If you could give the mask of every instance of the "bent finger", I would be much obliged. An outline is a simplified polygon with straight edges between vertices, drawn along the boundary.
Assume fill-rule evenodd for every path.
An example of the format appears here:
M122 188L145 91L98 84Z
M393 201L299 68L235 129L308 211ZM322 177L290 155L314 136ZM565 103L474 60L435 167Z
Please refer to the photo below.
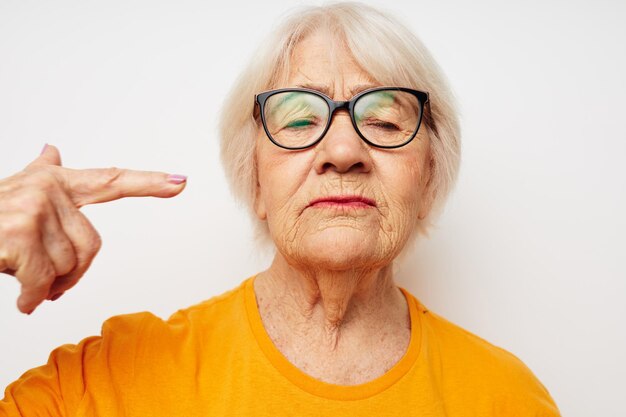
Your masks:
M68 200L56 204L58 211L61 226L72 245L75 258L75 263L73 268L62 275L56 277L50 288L48 296L50 298L56 295L64 292L73 287L89 268L93 260L99 251L102 243L100 236L87 217L72 205L67 196L63 196ZM64 197L59 197L60 201Z
M21 293L17 301L17 306L20 311L29 314L47 297L49 288L55 277L55 271L53 266L41 241L34 241L27 252L20 252L25 254L25 258L18 261L18 266L13 266L16 268L15 275L22 284Z
M50 217L45 221L42 232L42 242L55 270L55 276L62 276L70 272L76 267L77 261L74 246L61 225L56 211L52 210ZM48 294L48 299L55 294Z

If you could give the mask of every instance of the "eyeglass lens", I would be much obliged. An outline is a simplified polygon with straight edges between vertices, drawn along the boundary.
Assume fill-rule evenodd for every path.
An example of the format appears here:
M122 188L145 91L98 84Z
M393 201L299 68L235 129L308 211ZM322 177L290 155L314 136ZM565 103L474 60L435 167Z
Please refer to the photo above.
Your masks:
M354 105L354 121L361 135L373 144L383 146L397 146L405 143L414 136L418 127L421 111L420 101L413 94L396 90L377 90L361 96ZM326 129L330 112L328 104L323 98L310 92L294 91L276 93L266 100L264 112L266 126L273 140L283 146L291 148L305 147L317 141Z

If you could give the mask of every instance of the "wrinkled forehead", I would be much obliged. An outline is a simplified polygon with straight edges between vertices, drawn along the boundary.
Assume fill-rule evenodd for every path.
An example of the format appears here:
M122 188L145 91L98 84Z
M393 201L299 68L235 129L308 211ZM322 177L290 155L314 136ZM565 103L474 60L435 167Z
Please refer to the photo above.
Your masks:
M342 32L325 27L322 27L304 35L298 41L293 43L291 50L287 53L283 63L276 70L275 84L270 88L276 88L299 85L314 88L330 95L336 87L342 88L357 84L362 85L380 85L372 75L368 73L358 61L348 46L345 36Z

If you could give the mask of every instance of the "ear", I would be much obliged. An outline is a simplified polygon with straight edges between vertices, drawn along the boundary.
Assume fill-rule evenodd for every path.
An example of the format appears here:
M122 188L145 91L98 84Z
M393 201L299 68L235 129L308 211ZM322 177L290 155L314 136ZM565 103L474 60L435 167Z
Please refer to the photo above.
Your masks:
M267 220L267 214L265 204L261 194L261 187L257 178L255 190L254 206L254 210L260 220Z
M426 182L423 186L421 195L420 200L420 205L418 214L418 218L421 220L428 216L432 208L434 201L436 197L436 190L434 186L433 179L435 167L435 161L431 156L428 166L428 171L426 174L427 178Z

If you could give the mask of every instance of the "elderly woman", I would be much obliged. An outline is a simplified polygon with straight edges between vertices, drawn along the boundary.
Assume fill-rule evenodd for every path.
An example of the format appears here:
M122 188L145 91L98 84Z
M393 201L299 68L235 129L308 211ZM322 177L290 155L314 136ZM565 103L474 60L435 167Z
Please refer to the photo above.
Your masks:
M53 350L46 365L29 371L7 388L0 410L2 416L64 415L71 416L185 416L206 415L269 416L285 415L460 416L555 416L560 415L547 390L518 358L430 312L416 297L394 283L393 263L418 235L427 231L453 184L459 164L459 127L450 94L442 76L426 49L407 29L387 15L360 4L349 3L303 9L281 24L239 79L224 107L221 123L222 158L233 189L254 215L259 239L276 245L275 257L269 268L243 281L237 288L178 312L165 321L147 313L117 316L105 321L101 335ZM185 177L117 169L72 170L61 167L58 151L50 145L25 170L0 182L0 269L15 276L23 285L17 307L29 314L43 299L56 299L83 275L100 246L98 235L77 209L87 204L138 195L175 196L185 187Z

